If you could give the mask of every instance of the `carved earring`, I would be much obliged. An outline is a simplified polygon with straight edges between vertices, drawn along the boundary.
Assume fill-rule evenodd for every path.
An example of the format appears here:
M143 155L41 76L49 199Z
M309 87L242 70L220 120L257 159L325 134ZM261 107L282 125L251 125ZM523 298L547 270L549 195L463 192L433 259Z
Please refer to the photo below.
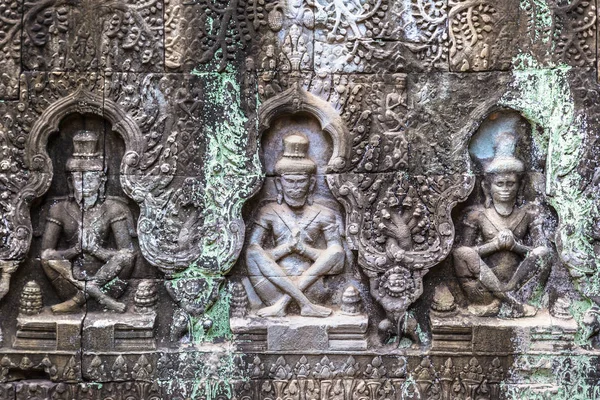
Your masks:
M68 197L69 200L73 200L75 198L74 193L74 187L73 180L70 174L67 177L68 196Z
M307 198L307 203L308 205L312 205L314 201L314 196L316 184L316 178L312 177L311 176L311 181L309 189L309 194Z
M99 197L102 202L104 202L106 199L106 188L107 178L105 175L102 179L102 180L99 191Z
M279 178L276 178L275 180L275 184L277 192L278 192L277 199L278 204L282 204L284 199L283 194L283 189L280 181Z
M489 184L485 181L485 177L481 184L482 189L484 197L484 207L489 209L492 205L492 198L490 192Z

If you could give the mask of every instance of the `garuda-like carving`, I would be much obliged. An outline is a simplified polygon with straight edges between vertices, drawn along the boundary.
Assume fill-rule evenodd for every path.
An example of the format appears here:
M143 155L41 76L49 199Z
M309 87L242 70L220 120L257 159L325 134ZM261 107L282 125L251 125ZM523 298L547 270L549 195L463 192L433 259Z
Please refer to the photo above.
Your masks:
M328 177L334 194L347 208L348 234L352 246L358 250L358 262L370 283L370 293L384 309L386 316L378 326L382 333L400 340L403 336L409 338L416 344L420 343L417 322L408 309L423 292L422 279L430 268L441 261L451 250L454 234L450 211L457 201L464 200L472 188L473 178L467 175L460 175L452 177L427 177L421 176L410 179L402 172L391 173L342 175Z

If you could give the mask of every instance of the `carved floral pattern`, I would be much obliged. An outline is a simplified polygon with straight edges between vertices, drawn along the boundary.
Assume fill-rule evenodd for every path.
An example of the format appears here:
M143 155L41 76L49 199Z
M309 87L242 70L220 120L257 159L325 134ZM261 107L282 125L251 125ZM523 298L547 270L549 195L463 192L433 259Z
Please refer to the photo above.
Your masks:
M162 47L163 24L162 15L162 1L158 0L140 2L105 2L85 1L77 7L63 0L41 2L25 1L23 18L24 36L24 68L32 70L115 70L153 70L162 65L163 52Z

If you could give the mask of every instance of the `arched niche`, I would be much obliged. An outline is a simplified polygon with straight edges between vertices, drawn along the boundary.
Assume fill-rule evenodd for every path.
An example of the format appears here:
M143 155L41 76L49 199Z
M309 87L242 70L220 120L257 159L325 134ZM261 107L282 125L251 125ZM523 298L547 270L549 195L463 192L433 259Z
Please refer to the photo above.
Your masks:
M282 156L284 148L283 139L297 132L309 141L307 156L316 164L316 185L306 204L311 207L322 207L324 216L329 214L335 219L344 250L344 260L342 268L316 275L320 278L303 291L314 304L325 304L329 307L338 307L341 296L341 290L354 279L351 274L354 257L346 243L344 225L344 208L331 192L327 177L344 171L349 165L350 153L350 135L337 111L327 102L297 87L294 87L262 104L259 114L259 156L265 177L257 194L247 201L242 211L243 217L247 225L246 245L248 245L251 231L257 225L261 225L261 216L265 209L279 202L276 182L280 177L276 176L275 165ZM257 292L251 278L255 278L246 264L246 246L231 275L233 279L242 281L254 311L267 304L264 297ZM311 260L294 253L277 260L292 280L298 280L302 274L310 268ZM273 233L275 228L267 228L264 246L269 249L276 245ZM316 248L325 249L327 245L321 231L314 235ZM291 225L305 223L297 213L295 217L290 217ZM293 303L288 309L291 315L298 315L297 303ZM321 215L320 211L314 214L314 219ZM283 216L290 216L294 213L288 213ZM287 221L281 220L287 226ZM354 282L356 287L360 283Z
M533 303L537 292L549 295L550 309L557 296L556 280L550 280L549 275L557 273L554 239L558 223L558 216L546 197L546 144L539 141L537 121L531 121L518 110L492 106L478 120L477 128L464 137L463 156L468 157L469 172L475 176L475 183L469 197L452 211L452 218L457 231L452 255L430 278L450 285L458 303L470 313L478 316L495 317L508 315L513 318L533 315L537 311L527 303ZM510 297L500 295L480 296L481 293L509 293ZM470 275L475 267L483 271L480 275ZM503 238L508 238L512 245L506 245ZM538 308L546 308L545 302L541 302Z
M266 177L260 191L250 203L258 201L262 202L276 200L277 192L274 183L275 172L273 167L283 152L283 138L295 133L299 133L306 137L310 143L307 155L317 164L315 198L319 198L332 206L339 207L330 190L326 181L326 174L328 173L329 163L333 156L333 141L331 136L321 128L318 119L305 111L293 114L283 114L273 119L269 127L262 132L260 143L260 158Z
M507 152L521 160L525 166L521 195L531 201L537 201L544 202L545 192L545 176L546 150L543 143L536 143L533 136L533 132L536 127L535 123L530 122L522 113L514 109L495 106L489 108L485 115L480 119L477 127L468 138L465 155L469 160L470 172L477 176L476 184L466 203L469 204L482 201L481 182L486 165L490 163L496 155Z
M315 198L319 198L330 207L343 209L331 192L326 178L327 174L344 172L348 168L352 150L349 131L339 113L326 101L295 85L291 88L268 100L261 105L259 112L259 153L261 162L266 178L258 192L245 206L244 215L245 219L249 218L250 210L258 203L274 200L276 196L276 190L274 184L274 165L283 152L283 138L294 132L299 132L310 140L309 151L309 156L317 165L317 185L315 189Z
M40 197L47 191L50 185L54 171L52 161L47 151L48 140L51 135L59 131L61 121L70 115L76 114L85 115L95 115L103 118L110 124L110 128L121 136L125 145L125 153L120 164L120 175L125 176L131 173L137 164L143 148L143 138L140 130L136 123L114 102L98 94L89 92L80 87L76 92L50 105L42 114L33 126L27 143L26 160L27 165L32 172L32 180L27 189L33 192L33 197ZM131 189L124 183L123 188L126 194L130 195Z
M61 122L72 115L94 116L107 122L111 129L122 138L124 145L124 154L120 163L120 171L113 171L112 175L119 176L124 193L130 197L133 189L124 178L132 174L138 162L143 146L143 138L138 126L116 103L104 98L101 93L92 93L80 87L78 90L48 106L34 125L29 135L26 146L25 161L29 171L29 179L20 192L16 204L16 210L12 218L12 223L15 227L15 234L9 246L9 254L5 258L13 260L22 260L30 249L32 234L32 227L30 215L30 208L33 201L47 193L55 173L53 163L47 149L49 138L60 130Z
M261 135L265 133L277 119L287 115L300 117L304 115L313 117L319 123L320 129L330 137L331 142L331 156L326 165L323 172L340 172L348 168L351 154L351 144L349 140L349 132L338 112L326 101L298 87L295 86L261 104L259 114L259 131Z
M527 171L544 171L545 154L537 148L532 137L532 125L522 114L515 110L503 108L499 108L490 112L483 120L470 139L468 151L471 158L475 162L473 166L474 172L481 173L482 168L492 159L497 151L499 146L510 146L514 147L515 156L524 161L527 165Z
M99 135L98 150L103 156L104 168L107 174L106 195L111 196L123 196L119 173L125 150L124 141L120 135L111 129L110 123L102 116L91 114L82 114L77 113L68 115L60 121L59 130L55 133L49 136L46 150L53 164L53 172L49 189L43 196L48 197L59 197L67 195L68 184L67 179L68 174L65 170L66 162L74 153L73 138L78 131L85 130L95 132Z

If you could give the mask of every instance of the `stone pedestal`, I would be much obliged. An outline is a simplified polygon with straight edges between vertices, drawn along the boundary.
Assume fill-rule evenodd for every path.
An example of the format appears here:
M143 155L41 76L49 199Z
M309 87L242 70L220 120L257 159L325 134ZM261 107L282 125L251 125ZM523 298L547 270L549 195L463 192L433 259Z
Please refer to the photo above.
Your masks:
M42 313L34 315L19 315L17 319L17 332L13 347L17 349L30 349L34 350L38 349L64 351L78 351L81 347L81 330L85 314L83 313L59 315L53 314L48 307Z
M298 315L276 318L264 318L251 315L244 318L231 318L231 329L236 336L236 340L242 351L316 351L339 350L367 350L367 337L368 317L364 315L345 315L336 311L330 317L325 318L303 317Z
M109 318L107 313L83 313L60 315L53 314L48 308L38 315L19 315L17 322L17 333L13 346L17 349L42 349L52 351L76 351L83 348L95 351L121 351L152 350L156 348L154 333L156 322L156 313L142 314L121 314L111 313Z
M535 317L512 319L505 319L486 317L478 317L463 313L445 314L432 311L430 317L432 333L432 351L448 351L505 354L523 351L538 352L567 350L572 347L577 325L574 319L561 319L551 316L547 310L540 310Z
M92 349L96 351L125 351L154 350L156 346L154 335L154 330L156 323L156 313L142 314L133 313L129 314L111 314L110 323L107 319L106 313L92 313L87 315L83 329L83 340L82 347L88 349Z

